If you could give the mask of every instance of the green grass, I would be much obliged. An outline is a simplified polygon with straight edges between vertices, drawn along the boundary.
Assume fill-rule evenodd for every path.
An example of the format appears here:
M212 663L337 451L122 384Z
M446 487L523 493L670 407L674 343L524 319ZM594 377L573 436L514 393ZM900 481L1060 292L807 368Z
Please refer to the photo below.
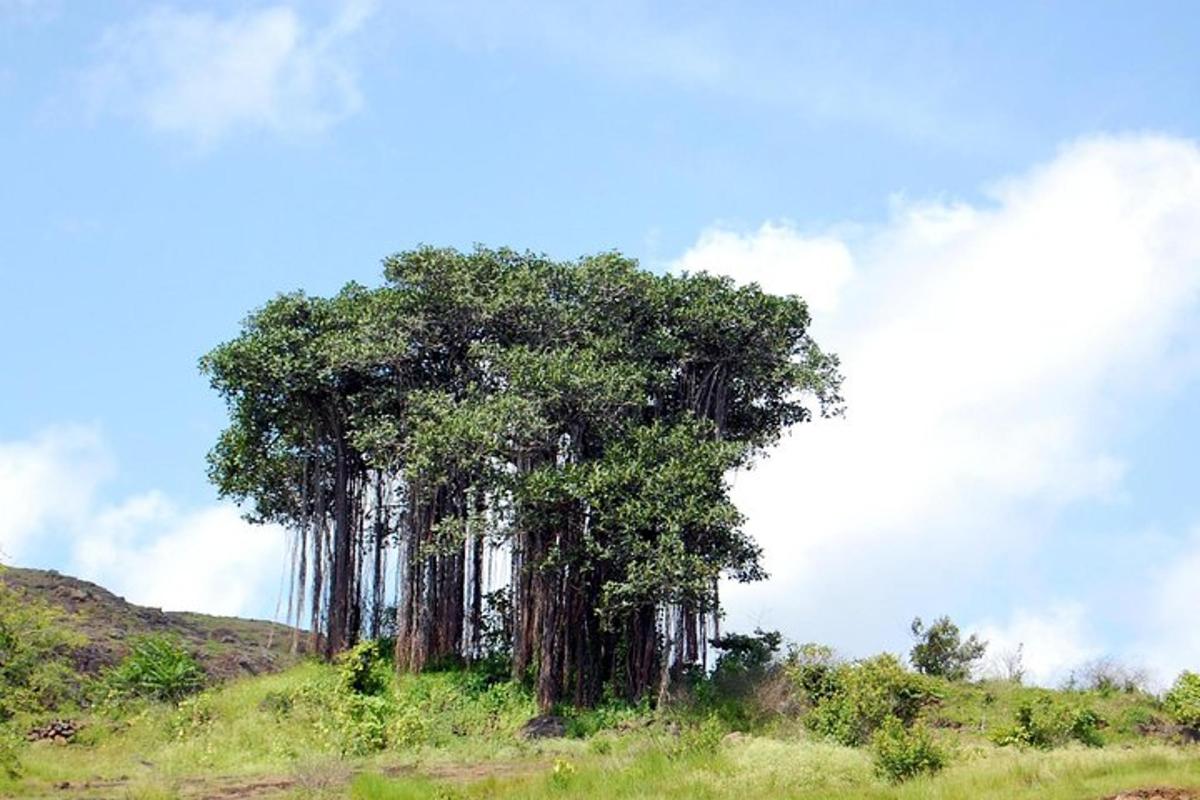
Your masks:
M860 751L820 743L756 740L724 750L715 756L674 759L652 751L631 759L601 758L580 765L568 779L558 781L549 769L531 778L463 785L426 779L388 780L376 775L362 775L352 784L352 796L364 800L389 800L393 798L563 798L733 798L851 799L994 800L1092 800L1130 788L1168 785L1184 788L1200 788L1200 763L1195 754L1164 746L1106 751L1071 749L1046 753L1022 752L993 752L950 768L936 777L918 779L896 786L877 779L866 755Z
M1054 691L1002 681L987 681L979 683L956 683L937 681L935 685L943 700L939 705L927 711L927 716L937 725L955 728L965 739L983 739L996 730L1010 725L1014 722L1017 706L1042 696L1050 695L1072 706L1092 708L1105 722L1102 733L1105 744L1132 744L1144 738L1137 726L1168 717L1156 698L1140 692Z
M63 796L57 784L109 783L97 795L146 798L189 796L207 790L256 783L272 784L282 796L382 798L758 798L1036 798L1093 800L1138 786L1200 787L1200 748L1155 743L1137 735L1136 722L1162 712L1154 698L1139 694L1055 693L1064 702L1089 704L1109 721L1103 748L1069 747L1042 753L994 746L989 732L1011 723L1018 705L1041 691L1008 684L937 684L941 702L926 712L940 743L950 752L950 766L939 775L894 785L877 776L869 750L843 747L813 738L798 722L779 719L734 742L721 741L727 728L702 708L679 709L673 722L683 727L677 737L670 725L652 724L649 710L615 706L576 714L570 724L574 739L522 742L515 733L536 710L528 693L507 683L490 685L477 674L451 671L396 677L387 672L383 694L385 749L357 754L347 743L363 732L331 704L339 679L338 668L305 662L285 672L233 681L175 705L145 701L108 714L98 709L83 717L87 726L72 746L38 744L20 749L24 776L15 780L0 778L0 797Z

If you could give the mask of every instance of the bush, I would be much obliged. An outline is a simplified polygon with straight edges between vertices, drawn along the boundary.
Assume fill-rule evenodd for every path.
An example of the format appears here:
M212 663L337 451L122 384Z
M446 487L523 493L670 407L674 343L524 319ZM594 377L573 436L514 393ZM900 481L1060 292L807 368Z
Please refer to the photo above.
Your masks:
M786 666L787 673L798 690L806 705L811 708L835 695L840 688L839 669L840 665L834 652L830 647L813 643L807 643L794 648L789 653Z
M1128 667L1112 659L1103 658L1088 663L1079 669L1077 675L1072 675L1075 685L1079 688L1096 692L1106 697L1119 692L1129 694L1144 691L1149 683L1149 678L1145 670Z
M871 739L877 773L895 782L903 781L921 774L932 774L941 770L946 764L946 755L934 742L927 728L922 725L915 725L908 729L897 717L887 717Z
M970 676L973 665L983 657L987 644L973 635L962 641L958 627L945 615L926 628L919 616L912 621L911 630L916 642L909 655L914 669L923 674L942 677L954 681L964 680Z
M1104 744L1099 730L1107 723L1091 708L1075 708L1048 695L1043 695L1034 700L1023 702L1017 707L1015 724L996 733L993 738L996 744L1003 746L1013 745L1041 749L1050 749L1074 740L1089 746L1098 747Z
M176 639L166 636L146 636L134 640L130 652L119 665L108 673L106 682L121 697L138 697L171 702L175 702L200 689L204 682L204 673L198 663Z
M673 758L683 758L697 756L707 757L716 753L720 748L721 743L726 731L717 717L710 716L698 724L684 727L680 732L672 747L668 751L668 755Z
M907 671L893 655L884 654L873 658L838 667L832 680L836 688L829 696L818 702L806 719L806 725L812 730L848 746L858 746L868 743L875 731L890 717L895 717L905 726L911 725L925 706L937 701L938 697L923 677Z
M355 694L376 696L382 694L390 684L390 670L383 657L377 642L373 640L367 640L359 643L338 657L339 679L346 690Z
M1200 674L1185 671L1179 677L1172 688L1164 698L1166 708L1179 724L1194 730L1200 730Z
M77 693L77 680L68 662L69 650L80 641L64 630L60 623L61 615L56 609L0 583L0 724L18 713L36 713L57 708Z
M21 767L18 755L20 749L23 745L22 739L12 730L8 726L0 725L0 774L12 779L18 778L21 774Z

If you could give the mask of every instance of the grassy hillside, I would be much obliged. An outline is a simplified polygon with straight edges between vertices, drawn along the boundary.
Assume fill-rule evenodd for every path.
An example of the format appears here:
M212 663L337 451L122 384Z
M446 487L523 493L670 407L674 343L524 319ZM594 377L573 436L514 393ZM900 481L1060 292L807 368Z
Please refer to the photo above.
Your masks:
M682 682L669 709L613 702L592 710L559 709L550 726L562 729L556 738L528 738L523 734L537 707L528 687L508 681L504 670L478 666L397 677L380 648L367 643L336 665L303 660L280 671L232 678L170 703L133 693L111 694L111 671L80 679L85 691L37 705L40 671L28 672L30 691L0 725L0 797L121 797L596 798L1011 798L1159 798L1165 800L1200 798L1200 746L1190 741L1158 698L1136 690L1050 691L1007 682L957 682L915 675L887 657L852 663L787 659L761 669L728 669ZM29 639L45 642L43 663L73 656L82 635L123 628L131 636L144 610L123 607L108 593L42 573L44 584L22 583L31 618L0 608L0 652L27 652L4 644L5 631L22 624ZM152 613L200 655L214 642L239 651L216 630L271 634L269 625ZM882 751L905 758L933 754L945 768L899 781L880 768ZM80 729L69 743L20 741L26 732L52 719L66 718ZM92 592L85 598L38 617L37 585ZM907 720L889 740L879 738L889 723L865 725L882 704ZM47 623L71 627L71 649L48 633ZM0 679L16 680L0 663Z
M1132 788L1167 785L1200 790L1200 750L1144 736L1119 724L1104 729L1105 747L1068 746L1048 751L996 747L985 735L1012 723L1025 689L990 684L952 687L934 719L963 721L963 726L938 727L936 736L951 754L951 763L941 774L896 785L878 775L868 750L837 745L811 734L795 719L777 718L749 733L732 733L727 725L692 708L681 708L662 718L632 707L567 714L567 738L526 741L518 732L536 710L529 692L505 682L491 683L481 672L451 671L395 678L387 672L379 709L346 707L338 689L343 674L334 666L306 662L279 674L245 678L204 692L177 705L147 702L112 714L88 712L84 730L70 746L36 743L23 752L23 776L0 786L13 796L60 796L65 785L77 796L353 796L367 798L679 797L914 798L1101 798ZM1101 715L1118 719L1159 714L1154 699L1123 695L1090 697Z
M0 567L0 584L33 601L45 604L62 612L55 624L75 639L70 655L73 668L81 674L94 675L115 664L128 652L129 642L139 636L159 634L176 637L195 655L208 675L218 680L279 670L295 663L298 658L290 653L291 629L276 623L186 612L169 612L132 604L97 585L52 571Z

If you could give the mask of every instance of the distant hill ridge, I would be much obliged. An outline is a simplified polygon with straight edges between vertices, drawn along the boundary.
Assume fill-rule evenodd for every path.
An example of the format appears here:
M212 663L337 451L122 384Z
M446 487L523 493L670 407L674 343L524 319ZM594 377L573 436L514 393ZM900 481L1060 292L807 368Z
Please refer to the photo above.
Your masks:
M293 629L278 623L188 612L169 612L133 604L98 585L50 570L28 569L0 566L0 581L34 600L40 600L63 611L65 626L80 635L85 642L70 654L79 673L96 674L119 661L128 651L131 640L144 635L165 634L177 637L197 659L212 681L281 670L293 664L303 655L308 635L300 636L300 654L291 653Z

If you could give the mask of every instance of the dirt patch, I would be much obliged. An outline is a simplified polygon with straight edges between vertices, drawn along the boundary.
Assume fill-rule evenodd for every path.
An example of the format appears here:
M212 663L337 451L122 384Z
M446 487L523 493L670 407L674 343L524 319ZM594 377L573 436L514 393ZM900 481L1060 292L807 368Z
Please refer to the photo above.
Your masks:
M1131 790L1107 797L1103 800L1200 800L1200 795L1190 790L1179 789L1166 787L1151 787Z
M413 766L408 765L383 768L383 773L389 777L413 777L417 776L434 780L461 783L470 783L491 778L503 779L525 777L546 771L550 768L549 764L536 761L513 761L511 762L486 762Z
M236 783L219 784L207 783L185 788L181 793L184 797L195 798L199 800L234 800L244 798L267 797L291 790L296 786L295 781L285 778L278 778Z

